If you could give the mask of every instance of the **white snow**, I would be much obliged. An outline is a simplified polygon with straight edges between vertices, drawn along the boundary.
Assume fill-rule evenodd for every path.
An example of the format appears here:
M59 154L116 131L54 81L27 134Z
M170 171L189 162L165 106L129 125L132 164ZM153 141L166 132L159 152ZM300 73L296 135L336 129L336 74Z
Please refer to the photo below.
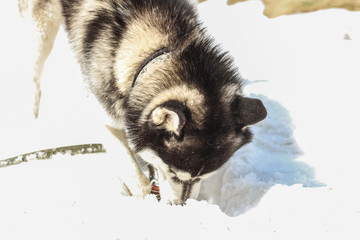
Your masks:
M360 198L358 185L360 181L358 147L360 114L357 106L360 100L358 83L360 79L360 13L334 9L269 19L263 16L263 4L259 1L242 2L230 7L223 1L210 0L199 5L200 15L211 32L234 57L242 75L247 79L246 94L262 99L268 110L268 118L253 128L255 138L253 142L237 152L231 160L216 174L204 183L198 200L189 200L186 206L171 206L157 201L152 195L143 200L124 196L115 161L108 160L105 154L99 154L70 157L57 156L51 160L34 161L0 169L0 239L228 239L360 239ZM31 120L33 92L31 78L29 33L19 20L15 1L4 2L0 10L0 77L0 159L45 148L84 143L101 142L102 130L100 112L94 101L83 89L79 67L68 46L65 33L61 29L43 74L43 96L38 121Z

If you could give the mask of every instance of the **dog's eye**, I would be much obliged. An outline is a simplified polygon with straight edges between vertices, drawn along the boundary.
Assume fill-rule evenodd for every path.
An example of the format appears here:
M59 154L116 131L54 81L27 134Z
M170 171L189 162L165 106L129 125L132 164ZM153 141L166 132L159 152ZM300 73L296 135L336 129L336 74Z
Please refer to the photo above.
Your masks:
M184 182L176 176L175 176L173 178L172 176L172 180L176 183L180 183L179 184Z

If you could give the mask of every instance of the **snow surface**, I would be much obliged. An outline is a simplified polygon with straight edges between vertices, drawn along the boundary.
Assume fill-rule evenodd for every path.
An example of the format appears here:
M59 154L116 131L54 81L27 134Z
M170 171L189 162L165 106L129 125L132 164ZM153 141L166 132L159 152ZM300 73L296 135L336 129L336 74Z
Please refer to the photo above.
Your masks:
M263 6L260 1L243 2L229 7L222 1L210 0L199 5L200 15L211 32L234 57L242 74L247 80L246 94L261 98L268 109L268 118L253 128L255 138L253 142L240 150L220 171L204 183L198 200L189 200L185 206L172 206L157 202L151 195L144 200L123 196L116 163L103 154L69 157L58 156L49 161L35 161L0 169L0 239L215 239L360 239L360 213L358 140L360 116L357 105L360 100L358 83L360 79L360 13L337 9L268 19L262 15ZM1 29L0 48L0 159L44 148L101 141L102 131L100 112L94 101L83 88L79 67L68 46L65 33L61 29L43 74L43 96L38 121L31 120L33 92L31 78L29 32L19 19L15 1L8 1L0 8L0 25Z

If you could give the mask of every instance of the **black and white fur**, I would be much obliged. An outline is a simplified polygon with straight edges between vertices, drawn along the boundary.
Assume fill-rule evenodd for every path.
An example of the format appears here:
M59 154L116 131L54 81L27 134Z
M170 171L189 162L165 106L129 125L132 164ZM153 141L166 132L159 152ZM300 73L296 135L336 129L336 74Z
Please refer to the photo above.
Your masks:
M143 197L150 192L150 186L147 178L142 172L136 159L139 157L156 168L159 173L160 188L162 199L175 204L182 204L189 198L197 198L201 180L215 171L226 162L237 149L251 141L252 134L248 126L257 123L266 117L266 110L260 100L243 97L242 91L242 80L233 64L231 57L217 46L199 21L194 5L184 0L19 0L20 11L24 17L32 20L37 41L38 53L36 57L33 77L36 87L34 114L38 117L40 96L40 77L45 60L49 54L59 27L63 23L87 84L113 122L106 126L111 136L106 148L122 165L120 171L124 182L132 196Z

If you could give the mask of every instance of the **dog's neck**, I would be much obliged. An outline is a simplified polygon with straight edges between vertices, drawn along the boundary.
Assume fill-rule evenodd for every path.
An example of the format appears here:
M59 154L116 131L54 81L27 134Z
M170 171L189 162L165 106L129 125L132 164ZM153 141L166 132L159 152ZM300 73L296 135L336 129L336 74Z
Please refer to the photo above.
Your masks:
M165 55L166 54L171 52L168 48L161 48L150 55L140 64L135 73L133 79L131 87L132 89L136 84L136 82L139 76L146 68L150 63L155 61L157 60L161 60L160 57ZM157 169L156 169L150 164L148 165L149 171L149 177L151 188L151 194L155 195L158 201L161 199L159 186Z
M150 63L154 61L159 59L162 56L168 53L170 53L170 51L169 49L165 47L158 50L153 53L143 61L137 69L134 75L132 83L132 88L135 86L138 76L143 72Z

